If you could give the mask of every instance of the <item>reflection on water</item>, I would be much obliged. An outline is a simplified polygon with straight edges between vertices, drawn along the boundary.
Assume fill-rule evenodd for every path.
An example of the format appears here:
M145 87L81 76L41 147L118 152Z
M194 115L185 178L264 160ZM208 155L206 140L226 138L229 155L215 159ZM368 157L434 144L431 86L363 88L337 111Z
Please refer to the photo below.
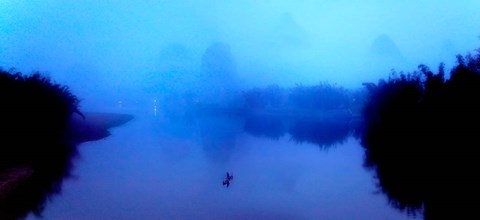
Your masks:
M363 150L355 138L349 135L342 141L327 141L322 144L336 143L338 147L328 152L318 150L318 144L307 140L300 145L291 134L288 126L295 126L295 121L284 123L284 135L267 138L262 134L278 133L252 126L251 119L233 116L197 117L192 120L181 121L137 112L135 121L117 130L106 140L89 143L79 149L83 159L78 162L75 171L77 179L65 182L62 196L55 199L45 210L45 219L129 219L133 216L138 219L351 219L353 215L357 219L407 219L404 215L389 207L383 196L374 194L375 188L370 175L363 167ZM228 188L222 185L227 171L233 173L235 179ZM255 133L250 133L249 128L256 129Z
M251 116L246 118L244 129L249 134L260 137L265 137L279 140L278 139L286 134L288 130L283 120L279 117L261 117Z
M270 117L251 116L245 117L245 122L244 131L255 136L262 137L272 138L277 140L284 135L289 134L292 140L298 143L306 142L318 145L320 147L326 149L337 144L341 144L349 137L356 134L359 126L359 123L347 117L332 117L321 119L313 120L305 118L285 118L272 116Z
M197 122L198 130L202 148L206 158L212 161L220 163L227 163L230 159L230 155L232 151L236 148L238 136L242 131L242 121L238 118L227 116L222 117L205 117L197 118Z
M20 134L9 136L1 140L2 152L0 155L0 219L23 219L30 213L38 217L42 216L44 208L48 207L47 203L61 193L64 181L71 178L74 159L78 157L78 146L80 143L102 139L109 135L108 128L118 126L132 119L131 115L117 114L87 113L82 117L74 115L71 119L70 123L64 132L55 133L50 129L46 129L41 132L23 133L24 138L18 138Z
M363 113L366 124L362 137L362 144L366 150L365 165L376 172L377 181L382 192L386 194L393 206L408 213L423 215L424 219L443 219L449 216L459 219L469 219L477 215L477 210L480 205L476 196L480 182L479 167L478 135L480 131L480 98L480 55L467 55L465 58L459 55L456 66L451 69L449 78L445 78L444 65L440 65L438 73L434 73L424 65L419 65L419 72L390 77L387 81L381 81L376 85L370 85L370 94Z

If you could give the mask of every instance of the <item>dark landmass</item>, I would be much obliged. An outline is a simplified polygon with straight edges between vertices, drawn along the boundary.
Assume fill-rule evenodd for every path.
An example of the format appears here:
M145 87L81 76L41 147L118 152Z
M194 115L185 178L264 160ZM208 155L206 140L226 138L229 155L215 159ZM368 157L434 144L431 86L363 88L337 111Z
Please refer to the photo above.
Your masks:
M108 129L122 125L133 119L133 116L128 114L111 113L93 112L84 113L85 119L78 115L72 115L70 122L70 138L75 141L79 143L98 140L109 136L110 134Z
M218 98L213 97L206 102L201 100L193 91L178 96L174 99L170 99L165 104L169 106L162 107L166 116L171 118L192 117L196 115L227 115L245 117L259 117L306 120L325 120L329 118L348 117L359 119L361 118L361 110L366 98L367 90L362 87L354 89L346 89L342 87L323 82L318 84L309 86L298 84L293 87L281 87L275 84L264 87L257 87L244 90L237 90L228 96L230 98Z
M426 65L420 65L419 70L411 73L393 73L388 80L381 80L375 85L368 85L370 94L364 107L363 115L365 120L365 126L361 141L366 150L365 166L375 171L380 190L387 196L394 207L413 215L421 214L426 219L443 219L452 217L456 219L466 219L475 218L480 203L476 197L480 181L479 139L480 125L480 54L457 56L457 63L451 71L449 77L445 76L445 71L442 63L435 74Z
M40 216L46 201L46 199L60 192L62 183L65 178L69 177L73 164L70 164L76 155L76 145L71 145L72 152L64 154L59 156L63 162L58 163L54 162L49 165L42 165L50 168L50 170L45 171L43 167L37 167L25 165L19 165L4 169L0 173L0 219L14 219L25 216L31 211L36 215ZM99 140L107 137L111 134L108 129L122 125L133 119L133 116L126 114L110 113L89 112L84 113L85 119L79 116L74 115L71 120L69 134L72 135L68 138L74 143L79 144L85 142ZM51 170L51 166L61 166ZM59 158L44 158L53 160ZM55 171L56 170L61 170L61 172ZM41 173L37 175L34 173Z
M6 71L0 68L0 219L23 219L30 213L40 216L47 202L55 195L61 193L63 180L71 176L71 170L74 165L73 160L77 155L77 146L82 142L98 140L110 135L108 129L121 125L131 120L132 116L124 114L96 113L83 113L79 110L77 97L71 93L66 86L56 84L42 74L37 72L27 75L17 72L13 69Z
M283 88L277 85L272 85L262 88L254 88L240 92L236 101L228 106L222 105L196 103L192 108L194 115L225 115L243 118L245 122L244 131L254 136L277 139L289 133L292 140L298 143L308 142L317 145L322 149L327 149L346 140L351 134L358 138L363 118L361 110L367 96L367 90L363 88L349 90L339 86L331 85L327 83L321 83L317 85L309 86L298 85L292 88Z

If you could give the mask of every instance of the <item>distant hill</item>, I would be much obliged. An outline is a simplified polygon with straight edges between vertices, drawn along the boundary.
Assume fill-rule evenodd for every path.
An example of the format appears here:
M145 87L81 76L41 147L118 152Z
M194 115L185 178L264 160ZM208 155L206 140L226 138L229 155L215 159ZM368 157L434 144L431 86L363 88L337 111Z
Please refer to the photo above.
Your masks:
M409 63L407 58L403 54L393 39L389 35L383 34L375 38L367 51L365 59L366 63L364 64L366 65L365 70L373 74L384 74L388 72L393 69L398 70L402 70L409 69Z
M384 34L382 34L377 37L373 42L370 47L370 51L369 51L371 55L376 56L376 58L394 60L405 60L405 58L393 40L388 35Z

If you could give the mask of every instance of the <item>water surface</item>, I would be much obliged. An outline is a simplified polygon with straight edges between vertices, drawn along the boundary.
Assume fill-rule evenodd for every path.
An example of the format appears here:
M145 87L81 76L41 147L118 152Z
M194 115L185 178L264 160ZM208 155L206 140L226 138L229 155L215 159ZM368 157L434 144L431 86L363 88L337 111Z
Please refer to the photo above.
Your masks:
M75 177L64 181L62 193L45 206L44 219L354 219L409 219L407 215L389 206L387 198L379 192L372 173L363 167L364 152L357 139L353 135L337 141L329 141L329 146L322 146L317 142L292 136L295 130L287 128L285 132L276 132L274 136L262 135L262 131L251 132L252 124L247 124L245 118L233 116L209 117L211 116L170 118L158 113L131 110L135 118L123 126L111 129L112 135L99 141L82 143L79 148L79 155L72 172ZM221 184L227 171L233 173L234 178L229 188ZM31 215L28 219L37 219Z

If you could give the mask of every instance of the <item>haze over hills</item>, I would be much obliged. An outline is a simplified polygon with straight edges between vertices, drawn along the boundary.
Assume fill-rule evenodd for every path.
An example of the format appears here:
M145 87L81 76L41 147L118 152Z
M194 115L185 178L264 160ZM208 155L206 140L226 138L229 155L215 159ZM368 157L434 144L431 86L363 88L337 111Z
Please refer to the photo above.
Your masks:
M405 57L397 45L394 41L388 34L382 34L375 38L367 52L366 60L365 58L366 65L365 69L369 71L378 73L383 72L385 76L389 76L388 75L393 68L397 71L411 71L407 57Z
M34 0L28 3L24 1L2 1L0 9L0 66L7 68L14 67L26 73L36 70L47 72L57 81L71 86L72 91L85 99L84 106L97 99L116 100L120 91L128 94L147 90L152 87L167 91L181 86L190 87L192 81L200 76L202 56L209 46L216 42L228 44L235 63L238 79L249 86L266 86L270 84L278 84L283 87L290 87L300 83L311 85L324 81L348 87L359 87L363 81L372 81L387 76L391 68L401 71L415 70L419 62L434 67L440 62L455 63L455 54L462 54L478 46L478 1L469 0L453 2L425 1L421 4L373 0L359 4L348 1L299 1L287 0L274 3L249 0L232 2L216 1L211 2L184 0L163 3L157 5L144 2L131 5L126 2L78 2L50 1L46 3ZM376 39L389 58L371 58L370 50ZM408 66L398 65L396 51L400 51ZM392 50L385 49L381 37L385 33L384 40L393 42Z
M375 56L379 58L395 60L400 61L405 59L403 55L400 51L398 47L390 37L391 36L385 35L387 34L382 34L377 37L373 42L370 48L370 53Z

